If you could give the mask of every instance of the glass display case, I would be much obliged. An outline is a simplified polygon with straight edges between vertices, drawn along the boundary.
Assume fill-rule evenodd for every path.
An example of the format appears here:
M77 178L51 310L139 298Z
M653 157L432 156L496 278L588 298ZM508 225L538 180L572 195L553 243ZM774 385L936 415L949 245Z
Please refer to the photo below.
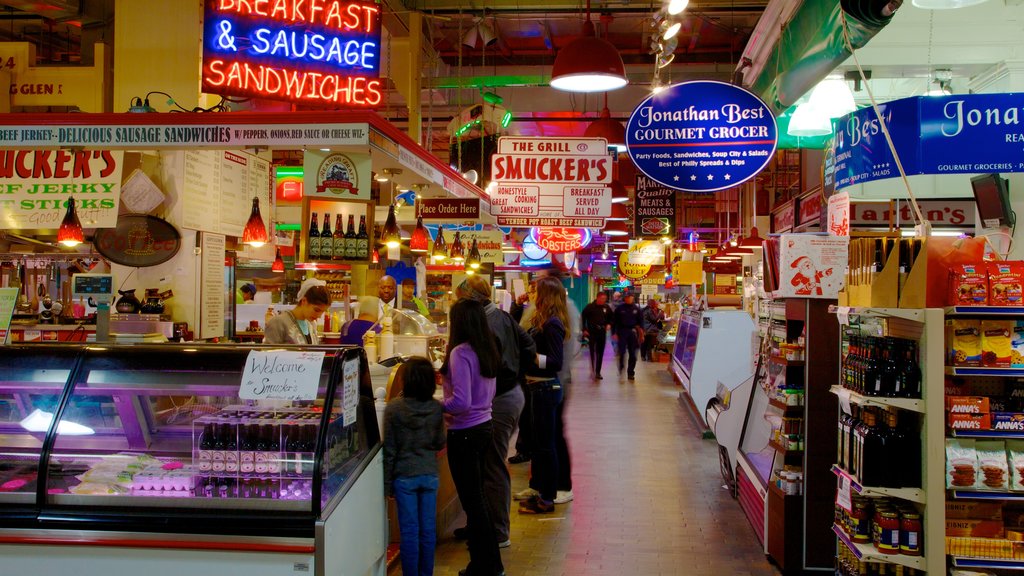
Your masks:
M25 345L0 348L0 473L0 517L24 528L187 534L220 539L228 535L320 539L320 529L372 464L380 459L380 440L366 360L361 348L201 346L111 346ZM252 370L250 354L255 349L323 354L314 394L307 400L242 400L243 375ZM367 479L382 492L382 477ZM350 520L372 525L365 517ZM383 493L378 503L383 516Z
M392 329L394 333L394 352L401 355L426 357L439 366L444 356L446 345L445 336L441 335L433 322L418 312L408 309L392 308Z

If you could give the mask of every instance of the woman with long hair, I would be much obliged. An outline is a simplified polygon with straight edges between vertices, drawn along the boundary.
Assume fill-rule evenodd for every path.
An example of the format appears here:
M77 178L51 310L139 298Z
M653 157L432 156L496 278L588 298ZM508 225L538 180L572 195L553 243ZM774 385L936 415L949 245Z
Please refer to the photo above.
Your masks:
M492 438L491 407L496 388L496 378L500 364L500 357L494 338L488 325L483 304L473 300L460 300L451 307L449 314L449 337L446 355L441 371L443 378L443 403L448 427L447 441L449 466L462 507L466 511L470 560L467 568L459 572L459 576L502 576L504 571L494 527L488 513L483 494L483 469L486 453Z
M564 344L569 335L569 319L565 288L557 278L543 277L536 282L535 311L531 319L529 332L537 345L537 365L529 371L527 378L533 422L534 450L531 468L530 488L517 494L517 499L524 500L519 507L520 513L540 514L553 512L557 492L559 467L557 445L557 411L563 399L562 383L558 377L564 363Z

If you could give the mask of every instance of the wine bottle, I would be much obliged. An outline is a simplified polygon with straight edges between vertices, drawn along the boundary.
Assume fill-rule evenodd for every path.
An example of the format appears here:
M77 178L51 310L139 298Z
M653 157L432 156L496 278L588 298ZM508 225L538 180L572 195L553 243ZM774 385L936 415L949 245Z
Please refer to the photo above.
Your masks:
M345 235L345 255L346 259L353 260L357 258L357 245L358 243L354 226L354 215L350 214L348 218L348 222L347 231Z
M901 396L908 398L921 398L921 385L922 375L917 356L917 346L916 342L907 340L903 352L903 357L899 373Z
M199 462L198 467L200 471L207 472L211 470L212 466L212 455L214 431L213 424L204 424L203 431L199 443Z
M317 215L314 211L312 215L309 227L307 244L308 258L311 261L320 259L321 249L321 241Z
M271 433L268 444L268 472L275 474L280 473L281 469L280 439L281 431L281 427L275 425L270 427Z
M256 439L258 435L258 426L255 424L248 424L245 428L240 444L241 452L239 456L239 471L251 474L254 470L255 450Z
M878 359L878 339L873 337L868 337L866 343L865 358L862 381L863 394L872 396L876 396L880 395L881 377Z
M356 247L356 259L365 260L369 258L369 238L367 232L365 215L361 215L360 220L359 229L356 238L357 242Z
M330 213L324 213L323 227L320 235L321 239L320 258L322 260L330 260L333 256L333 235L330 228Z
M899 372L895 349L895 338L885 338L884 343L882 362L880 366L881 376L881 390L879 395L889 397L893 397L897 396L899 391L897 389Z
M332 244L333 246L333 260L341 260L346 258L346 244L345 236L342 225L342 214L338 212L335 222L335 227Z
M239 468L238 439L238 427L233 424L227 424L227 437L225 440L225 472L238 472Z

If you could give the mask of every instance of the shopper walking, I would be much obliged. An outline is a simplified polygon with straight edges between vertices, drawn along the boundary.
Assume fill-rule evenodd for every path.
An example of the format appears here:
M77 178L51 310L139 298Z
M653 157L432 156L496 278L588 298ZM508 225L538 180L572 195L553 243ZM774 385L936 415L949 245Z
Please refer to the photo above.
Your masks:
M640 309L634 302L634 297L632 293L628 293L623 297L623 302L614 311L612 324L613 340L617 342L618 348L618 371L621 378L624 367L624 361L628 352L628 369L627 373L629 381L635 379L636 354L639 341L643 337L642 320L642 314Z
M510 546L511 477L505 462L508 453L510 441L525 405L525 395L520 383L526 367L532 365L536 355L536 347L532 338L509 314L500 309L490 300L491 284L481 276L471 276L456 289L458 297L475 300L483 304L489 328L494 336L500 357L500 363L496 380L496 391L492 406L492 443L485 457L483 485L485 502L495 529L500 548ZM456 538L465 539L469 528L458 528L453 532Z
M436 539L436 499L439 482L439 475L436 452L445 446L445 437L442 405L433 398L436 387L436 374L432 364L426 358L414 357L400 366L396 378L403 383L403 395L388 402L384 414L384 468L386 493L395 498L400 534L400 551L403 576L429 576L433 574Z
M542 514L553 512L559 478L559 468L557 444L557 411L564 398L559 373L563 369L565 340L568 336L567 326L569 321L565 290L560 281L552 277L545 277L537 281L535 310L531 323L530 333L537 346L537 366L529 371L527 378L533 422L534 448L529 489L517 495L517 499L526 499L519 507L520 513Z
M644 337L641 356L644 361L653 361L653 353L664 325L665 316L664 311L660 309L660 304L658 300L652 298L644 308L642 317L643 319Z
M270 319L266 324L263 343L268 344L317 345L319 341L316 328L316 322L326 311L330 307L331 300L324 281L310 278L302 283L297 294L298 302L294 308L277 315Z
M531 407L529 400L529 392L526 388L525 381L521 381L521 386L527 399L525 403L518 422L519 430L515 446L516 453L507 460L512 464L518 464L529 462L532 457L534 441L533 439ZM527 292L519 296L513 305L510 313L525 331L529 329L531 319L535 310L536 282L531 282L527 287Z
M607 294L599 291L594 301L584 307L581 318L583 337L589 341L589 346L591 373L591 377L598 380L602 379L601 371L606 343L606 332L611 327L613 311L607 303Z
M459 572L460 576L495 576L504 574L497 538L483 496L484 462L492 441L492 408L500 359L495 342L488 325L483 305L473 300L459 300L451 308L449 315L449 340L445 360L441 370L443 377L443 405L447 415L448 431L447 437L449 465L460 502L467 515L468 538L470 558L467 568Z

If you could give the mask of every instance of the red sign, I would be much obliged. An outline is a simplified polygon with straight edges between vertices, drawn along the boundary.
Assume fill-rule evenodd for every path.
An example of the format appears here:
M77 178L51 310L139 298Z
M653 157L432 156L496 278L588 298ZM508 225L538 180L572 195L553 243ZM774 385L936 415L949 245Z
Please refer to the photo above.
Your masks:
M582 228L546 228L537 230L537 245L549 252L556 254L574 252L588 245L592 236L589 230Z
M973 200L950 199L919 200L919 205L924 215L934 227L952 227L973 228L975 224L975 204ZM878 227L887 227L891 216L893 216L893 222L905 226L913 222L912 210L906 200L899 200L895 215L888 202L881 203L867 202L853 202L850 206L850 225L855 228Z
M776 233L791 231L794 227L795 223L795 211L793 201L790 201L777 208L773 211L772 218L773 222L772 231Z
M479 219L480 200L476 198L431 198L415 200L419 211L418 215L425 219Z
M797 220L797 226L802 226L813 222L820 221L822 207L822 203L821 190L803 197L799 199L799 212Z

